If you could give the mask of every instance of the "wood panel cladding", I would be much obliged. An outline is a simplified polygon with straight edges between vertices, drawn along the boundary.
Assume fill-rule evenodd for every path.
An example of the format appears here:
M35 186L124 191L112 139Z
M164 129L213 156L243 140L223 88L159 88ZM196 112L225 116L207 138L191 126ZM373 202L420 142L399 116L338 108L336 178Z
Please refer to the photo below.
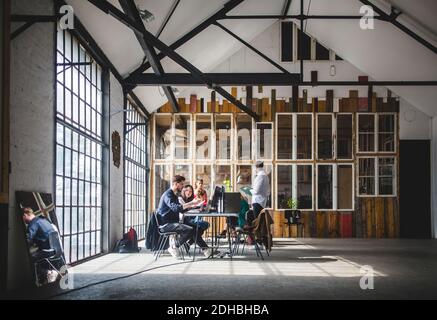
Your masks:
M399 238L399 206L398 197L355 197L354 211L331 211L315 210L302 212L302 226L287 226L283 211L273 211L274 224L272 233L276 237L298 237L335 238ZM326 97L320 98L309 98L305 90L302 97L296 96L285 100L278 96L278 90L264 90L264 97L255 99L254 94L255 87L247 87L244 94L247 105L260 116L262 122L275 122L277 112L349 112L353 113L360 112L399 112L399 102L395 97L379 98L373 91L369 102L369 97L360 97L357 90L351 90L348 97L340 98L335 98L333 90L326 90ZM238 113L242 111L225 99L221 99L213 92L209 101L205 101L207 111L213 113ZM180 112L187 113L195 113L202 112L200 98L192 94L189 99L178 98ZM170 104L166 103L157 111L163 113L172 112ZM354 162L355 168L355 184L357 179L357 169L356 150L353 150L354 160L348 162ZM232 95L237 98L237 88L232 88ZM355 142L356 121L354 120L353 138ZM224 221L220 221L218 228L224 228ZM298 87L290 88L294 93L298 92ZM398 159L398 154L392 155ZM278 161L273 160L273 166Z

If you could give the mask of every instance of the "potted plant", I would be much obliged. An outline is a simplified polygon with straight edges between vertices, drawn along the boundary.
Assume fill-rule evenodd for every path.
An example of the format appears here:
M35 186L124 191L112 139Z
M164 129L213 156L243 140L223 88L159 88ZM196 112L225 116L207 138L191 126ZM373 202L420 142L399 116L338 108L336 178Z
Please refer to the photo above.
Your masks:
M288 223L289 224L297 223L299 218L300 218L300 213L298 209L297 211L298 205L298 200L290 197L286 201L286 206L290 209L286 209L284 213Z

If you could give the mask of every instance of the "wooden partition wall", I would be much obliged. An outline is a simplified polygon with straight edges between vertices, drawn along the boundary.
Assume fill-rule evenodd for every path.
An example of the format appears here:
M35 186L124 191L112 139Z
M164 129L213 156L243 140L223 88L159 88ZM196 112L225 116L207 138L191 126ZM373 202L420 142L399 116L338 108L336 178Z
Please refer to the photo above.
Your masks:
M307 98L305 90L304 96L293 103L293 99L285 100L276 99L276 91L272 90L269 97L259 99L253 98L248 94L246 105L252 105L252 109L261 116L261 122L273 122L275 129L276 113L313 113L313 142L317 143L316 122L316 114L321 113L353 113L353 143L352 160L354 172L353 179L353 194L354 210L349 211L317 210L315 204L312 210L303 211L304 232L298 231L295 225L290 228L285 224L284 211L272 209L271 213L274 219L274 237L280 237L299 236L323 238L399 238L399 183L398 179L399 157L399 118L395 115L395 135L394 139L395 149L388 155L395 160L393 195L375 196L358 196L357 184L359 157L383 157L387 154L379 152L368 152L364 154L357 152L357 113L377 114L386 113L397 115L399 111L399 101L395 98L381 98L374 95L370 102L367 97L358 97L358 91L350 90L349 97L334 99L333 90L326 91L326 98ZM192 95L189 99L179 98L180 113L202 114L209 113L242 113L237 107L225 100L220 103L213 91L209 102ZM345 163L337 160L322 161L313 156L312 164L314 169L318 164L329 163ZM168 103L159 108L158 113L171 113L172 107ZM154 199L154 161L152 156L152 199ZM232 88L232 95L237 96L237 88ZM152 131L152 150L155 138ZM276 165L275 156L271 164ZM375 165L375 170L379 170L379 166ZM275 182L271 182L275 191ZM274 128L274 139L277 138ZM313 147L312 153L315 154L315 147ZM314 194L313 202L318 195ZM312 173L315 177L315 168ZM314 179L313 186L316 190Z

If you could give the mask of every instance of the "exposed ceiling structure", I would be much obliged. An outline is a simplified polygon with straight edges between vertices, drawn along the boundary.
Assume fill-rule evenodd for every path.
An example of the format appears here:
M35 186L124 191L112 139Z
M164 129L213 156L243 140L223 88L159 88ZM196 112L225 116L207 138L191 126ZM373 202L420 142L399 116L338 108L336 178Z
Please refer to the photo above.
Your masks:
M375 80L437 80L437 55L417 41L388 22L375 20L375 29L363 31L359 25L359 20L306 20L305 25L306 31L326 46L332 49L346 60ZM88 1L80 0L67 0L66 2L74 7L75 13L122 76L127 77L145 62L145 54L133 31L109 15L105 14ZM179 0L147 0L135 0L136 5L153 13L155 20L144 23L146 30L155 35L162 30L159 39L166 44L170 45L223 8L228 0ZM218 27L211 25L180 47L174 50L202 72L209 73L245 46ZM436 47L437 41L437 21L434 16L437 11L437 0L374 0L370 1L390 15L391 4L402 12L396 19ZM310 15L360 15L361 0L305 0L304 13ZM388 87L394 92L416 107L431 116L437 115L437 87ZM220 23L249 43L279 19L246 19L244 20L221 20ZM287 1L281 0L245 0L227 14L230 15L282 15ZM133 90L151 113L168 100L162 88L149 86L136 88ZM188 72L172 60L166 57L160 61L166 73ZM300 0L293 0L287 14L300 14ZM111 4L122 11L118 0L107 0ZM163 30L163 25L171 12L171 17ZM151 68L145 72L154 72Z

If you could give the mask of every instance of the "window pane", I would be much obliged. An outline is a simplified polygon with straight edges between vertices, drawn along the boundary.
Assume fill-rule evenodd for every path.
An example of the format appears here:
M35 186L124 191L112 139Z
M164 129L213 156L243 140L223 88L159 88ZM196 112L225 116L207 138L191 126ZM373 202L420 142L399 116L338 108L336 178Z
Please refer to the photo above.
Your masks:
M312 173L312 165L297 165L297 191L298 209L312 209L312 197L313 189L312 191L313 186L312 182L313 178Z
M256 123L257 154L256 152L257 159L272 159L273 155L272 154L272 150L273 132L271 123Z
M155 159L170 159L171 153L171 139L172 139L171 135L172 115L162 115L156 114L155 117Z
M231 166L229 165L216 165L215 168L215 185L220 185L225 186L225 191L228 192L233 191L233 187L231 177Z
M180 175L186 178L185 183L186 184L194 185L192 184L195 183L191 180L192 178L192 166L190 165L175 164L174 173L174 175Z
M215 119L216 149L216 159L223 159L230 160L231 158L231 115L217 115Z
M395 195L395 185L396 187L395 180L395 158L378 158L378 168L379 166L378 172L379 176L378 179L379 187L378 185L380 195Z
M252 186L252 167L249 165L237 165L236 168L236 179L237 189L235 190L239 190L243 187L246 186Z
M379 116L379 122L378 128L379 126L378 145L378 151L385 152L395 152L395 117L392 113L388 115L384 114Z
M312 157L312 115L302 114L297 114L297 159L311 159Z
M238 114L236 119L237 129L238 142L237 151L238 160L252 160L252 118L248 115L242 115Z
M333 209L333 165L319 165L318 168L318 209Z
M332 115L319 114L317 117L318 131L317 129L318 135L318 159L333 159L333 134L332 119Z
M211 159L211 118L210 114L205 116L197 116L196 119L196 159Z
M353 169L352 165L338 165L337 174L337 205L338 209L353 209Z
M175 159L191 159L191 117L186 115L175 115Z
M277 168L277 201L276 199L278 209L288 209L287 200L293 197L292 186L292 165L278 165Z
M197 165L196 168L196 180L201 179L203 179L204 187L208 197L210 196L211 192L211 174L212 170L211 169L211 165Z
M375 151L375 130L374 115L366 114L358 114L358 120L359 142L358 151L363 152L370 152Z
M279 114L277 120L277 159L292 159L292 143L293 139L292 134L293 123L291 114Z
M359 195L375 195L375 158L359 158Z
M352 140L353 133L352 124L352 114L339 114L337 117L337 159L352 159L352 147L353 149Z
M171 169L170 165L155 165L155 169L154 182L155 188L154 192L155 196L155 208L157 208L158 207L161 195L168 189L170 188L171 176Z

